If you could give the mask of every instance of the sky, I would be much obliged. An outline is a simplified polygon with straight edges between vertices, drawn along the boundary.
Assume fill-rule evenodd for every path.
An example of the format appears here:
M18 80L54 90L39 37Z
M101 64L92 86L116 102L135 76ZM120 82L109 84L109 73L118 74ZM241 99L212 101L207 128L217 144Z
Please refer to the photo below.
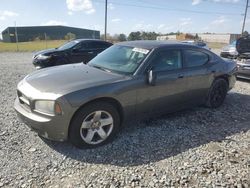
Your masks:
M108 33L113 34L123 33L128 34L133 31L153 31L163 33L176 32L176 31L192 33L202 33L206 32L219 33L240 33L242 28L243 15L245 11L246 0L128 0L124 1L118 0L108 0ZM99 30L104 33L104 26L105 0L0 0L0 32L9 26L14 26L15 22L19 26L61 25ZM250 31L250 11L246 21L246 30Z

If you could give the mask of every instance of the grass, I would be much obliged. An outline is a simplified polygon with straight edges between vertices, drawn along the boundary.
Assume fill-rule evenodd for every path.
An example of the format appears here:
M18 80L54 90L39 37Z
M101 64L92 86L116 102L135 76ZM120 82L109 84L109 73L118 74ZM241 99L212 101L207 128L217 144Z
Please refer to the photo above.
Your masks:
M37 51L50 48L55 48L67 42L66 40L51 40L47 41L40 41L22 42L18 43L18 47L20 52L30 51ZM10 43L0 42L0 52L15 52L17 51L17 47L16 43Z
M18 51L23 52L28 51L32 52L33 51L37 51L50 48L54 48L59 46L67 42L66 40L48 40L47 42L43 40L44 41L38 41L24 42L20 42L18 45L19 50ZM10 43L0 42L0 52L13 52L17 51L17 49L16 43ZM219 49L228 44L223 43L219 43L213 42L215 43L208 43L208 46L213 49Z

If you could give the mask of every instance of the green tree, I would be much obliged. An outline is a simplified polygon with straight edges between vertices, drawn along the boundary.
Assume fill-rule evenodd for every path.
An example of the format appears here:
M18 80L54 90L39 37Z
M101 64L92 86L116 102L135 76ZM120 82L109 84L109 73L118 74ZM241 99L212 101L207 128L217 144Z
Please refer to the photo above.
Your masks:
M144 40L156 40L156 39L159 34L158 34L154 32L142 32L141 34L141 38Z
M119 34L118 39L118 41L122 41L120 42L125 41L127 40L127 38L125 34Z
M137 40L142 40L141 36L141 32L139 31L135 32L131 32L128 37L129 42L130 41Z
M242 34L243 38L244 37L249 35L248 31L244 31Z
M196 33L194 38L195 40L199 40L199 37L197 33Z

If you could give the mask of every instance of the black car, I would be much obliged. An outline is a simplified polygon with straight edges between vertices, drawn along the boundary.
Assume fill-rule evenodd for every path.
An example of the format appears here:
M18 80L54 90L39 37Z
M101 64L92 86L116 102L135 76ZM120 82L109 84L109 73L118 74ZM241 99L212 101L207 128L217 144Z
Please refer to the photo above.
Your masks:
M249 79L250 81L250 36L245 36L247 37L242 37L238 39L236 43L236 47L238 52L237 63L238 67L237 76L238 78Z
M37 52L33 57L33 62L34 66L38 69L53 66L67 64L83 62L86 63L88 62L101 52L106 49L113 45L110 43L105 41L90 39L78 39L69 42L57 48L53 49L49 49Z

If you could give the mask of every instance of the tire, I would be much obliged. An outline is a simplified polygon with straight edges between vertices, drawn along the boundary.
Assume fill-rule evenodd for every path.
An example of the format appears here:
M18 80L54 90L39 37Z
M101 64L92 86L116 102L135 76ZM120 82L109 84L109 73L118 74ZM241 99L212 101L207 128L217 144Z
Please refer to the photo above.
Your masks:
M116 108L112 105L108 103L104 102L94 102L96 103L91 103L78 110L74 116L71 122L69 130L69 141L74 145L79 148L92 148L100 146L112 141L120 127L120 117L118 112Z
M226 97L228 90L228 84L226 80L221 78L219 78L215 80L210 88L210 89L207 96L206 102L206 106L210 108L216 108L220 107L223 103Z

